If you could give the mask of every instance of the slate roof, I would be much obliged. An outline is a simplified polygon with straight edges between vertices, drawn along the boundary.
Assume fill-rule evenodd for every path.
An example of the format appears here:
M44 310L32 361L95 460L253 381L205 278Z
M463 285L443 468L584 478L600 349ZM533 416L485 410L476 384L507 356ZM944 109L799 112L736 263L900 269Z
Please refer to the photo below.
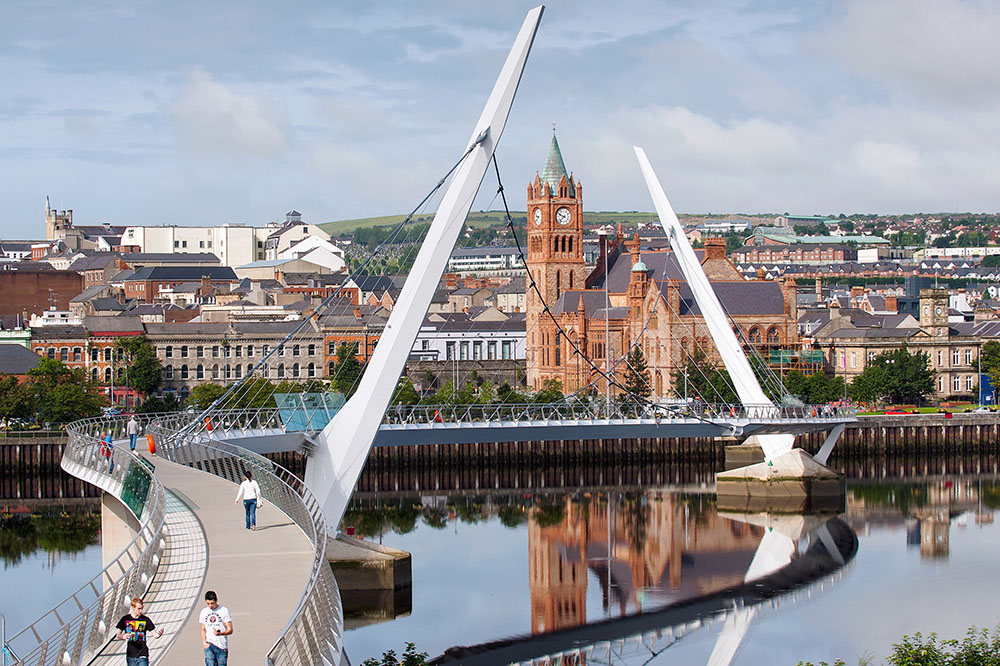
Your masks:
M86 339L87 335L87 329L83 326L55 325L57 326L49 326L37 327L32 329L32 340L59 339Z
M141 333L145 331L144 324L137 316L127 315L113 316L115 317L101 316L88 316L84 317L84 326L88 331L101 333L105 332L110 333Z
M781 315L785 313L784 295L780 283L773 281L756 281L730 282L711 282L712 286L725 311L731 316L748 315ZM680 315L700 315L701 313L689 286L685 281L679 285L680 305ZM663 284L660 291L666 296L665 291L668 285Z
M162 262L184 263L187 264L193 263L220 264L219 258L213 253L123 253L119 256L127 263Z
M525 277L515 277L508 283L496 289L495 293L499 294L506 293L510 293L517 294L526 292L527 284Z
M89 287L75 297L70 299L70 303L83 303L102 296L110 290L110 285L106 284L99 284Z
M81 257L77 259L69 266L67 270L78 272L89 270L105 269L110 263L118 261L118 255L105 253L101 254Z
M239 282L238 278L232 268L225 266L149 266L137 270L127 279L131 281L179 281L183 282L192 281L198 281L205 276L214 281L222 281Z
M18 344L0 344L0 373L6 374L23 375L38 365L41 360L40 356L28 349Z

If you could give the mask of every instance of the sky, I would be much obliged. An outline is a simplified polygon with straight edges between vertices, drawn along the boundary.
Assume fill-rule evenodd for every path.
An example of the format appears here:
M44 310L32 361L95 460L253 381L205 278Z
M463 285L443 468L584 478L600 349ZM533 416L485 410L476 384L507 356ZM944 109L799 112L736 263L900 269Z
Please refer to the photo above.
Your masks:
M0 238L41 238L46 195L57 209L72 208L76 224L264 224L295 208L309 223L403 213L412 209L460 155L530 3L445 0L365 3L228 1L198 2L11 0L0 27ZM584 183L584 210L653 210L631 148L643 145L677 212L832 214L1000 210L1000 3L953 0L736 1L605 2L556 0L547 7L497 155L510 207L524 210L526 185L543 166L554 123L567 168ZM488 175L474 209L495 207L496 179Z

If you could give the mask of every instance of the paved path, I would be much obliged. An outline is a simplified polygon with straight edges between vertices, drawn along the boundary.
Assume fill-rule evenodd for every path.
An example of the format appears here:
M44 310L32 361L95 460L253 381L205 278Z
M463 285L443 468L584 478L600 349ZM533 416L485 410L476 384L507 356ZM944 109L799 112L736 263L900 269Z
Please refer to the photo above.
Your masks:
M168 491L167 519L170 526L166 553L146 598L146 614L166 628L164 637L150 640L151 663L195 665L204 663L198 615L204 606L204 591L216 590L220 604L230 608L235 632L230 638L230 664L260 664L289 620L307 584L313 560L313 547L297 525L265 499L265 507L257 511L257 531L245 530L243 504L233 504L239 487L215 476L143 453L155 466L155 473ZM95 664L124 664L124 642L114 640Z

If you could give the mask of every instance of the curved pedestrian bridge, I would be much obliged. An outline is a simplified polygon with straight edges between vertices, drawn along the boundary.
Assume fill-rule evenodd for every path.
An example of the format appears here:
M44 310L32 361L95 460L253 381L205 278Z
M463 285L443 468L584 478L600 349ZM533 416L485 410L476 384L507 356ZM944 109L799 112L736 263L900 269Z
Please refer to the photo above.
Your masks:
M94 419L71 424L62 466L66 471L104 490L106 510L116 516L114 533L128 532L121 539L122 551L95 577L50 612L8 640L19 664L125 664L124 641L113 641L117 620L126 613L133 595L145 598L145 613L166 630L163 638L149 640L151 663L200 663L203 659L198 613L204 606L204 591L214 589L233 615L234 633L230 641L230 654L236 663L299 664L339 664L342 656L342 616L339 593L325 555L327 526L309 491L296 478L258 455L218 442L209 445L175 442L151 455L130 453L124 434L125 420ZM234 504L235 483L249 469L261 487L265 506L257 515L257 531L245 530L243 506ZM110 430L115 440L113 470L101 452L99 437ZM157 416L142 418L155 440L166 439ZM106 527L105 539L113 538Z

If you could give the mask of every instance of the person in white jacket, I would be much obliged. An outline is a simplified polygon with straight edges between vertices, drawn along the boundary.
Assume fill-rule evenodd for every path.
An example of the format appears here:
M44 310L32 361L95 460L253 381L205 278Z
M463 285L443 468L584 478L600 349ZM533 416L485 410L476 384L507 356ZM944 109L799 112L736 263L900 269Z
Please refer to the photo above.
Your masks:
M252 479L251 471L244 471L245 479L240 486L234 503L238 504L242 496L245 509L246 521L246 529L251 530L256 530L256 510L259 504L262 504L261 492L258 483Z

